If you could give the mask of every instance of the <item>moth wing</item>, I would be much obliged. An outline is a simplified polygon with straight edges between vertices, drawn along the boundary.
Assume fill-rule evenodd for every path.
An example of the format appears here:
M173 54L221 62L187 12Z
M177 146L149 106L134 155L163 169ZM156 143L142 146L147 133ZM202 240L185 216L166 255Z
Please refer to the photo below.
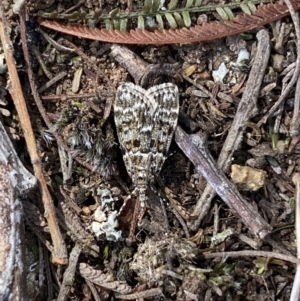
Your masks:
M150 151L151 134L154 126L150 112L149 103L145 103L144 98L146 91L139 86L137 86L132 83L122 83L117 90L114 108L115 123L120 144L123 151L123 158L128 172L134 182L137 182L136 178L140 169L149 170L151 158Z
M145 92L144 102L149 104L150 111L153 127L151 134L150 150L153 155L151 168L153 175L159 174L160 171L164 162L171 143L173 135L177 125L179 110L179 95L178 88L175 84L169 83L165 83L151 88Z
M135 85L132 83L122 83L117 90L115 102L114 106L114 110L115 122L120 143L126 153L130 151L134 153L140 150L141 140L144 140L144 137L148 132L147 128L150 122L150 117L147 113L147 109L144 100L145 90L140 87Z

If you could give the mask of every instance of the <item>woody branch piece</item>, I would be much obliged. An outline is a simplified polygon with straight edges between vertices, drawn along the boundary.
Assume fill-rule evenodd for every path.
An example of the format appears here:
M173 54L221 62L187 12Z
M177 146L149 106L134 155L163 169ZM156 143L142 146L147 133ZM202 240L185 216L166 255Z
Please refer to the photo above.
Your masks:
M14 102L24 134L24 135L34 170L35 175L37 178L45 210L45 214L48 222L54 247L53 258L53 262L60 264L67 264L67 252L65 244L59 229L55 213L55 209L44 177L40 159L37 148L25 100L23 95L21 86L16 67L10 40L9 40L6 29L6 22L2 4L2 0L0 3L0 35L7 64L10 80L8 88Z
M295 83L296 83L300 73L300 20L299 15L295 6L293 2L289 0L285 0L287 6L289 10L292 20L293 20L296 36L297 56L295 64L295 69L292 77L290 81L286 87L282 92L279 98L272 107L265 115L257 124L259 127L266 123L268 119L280 106L286 98L290 92ZM294 111L294 115L299 113Z
M196 171L204 177L222 199L234 212L251 231L259 238L264 239L271 232L272 228L259 214L251 205L244 200L236 188L218 167L211 155L206 145L205 138L203 135L199 134L187 135L178 125L175 134L175 140L178 145L185 154L192 162L195 166Z
M113 43L132 44L164 44L187 43L212 40L240 33L254 29L282 18L289 14L289 8L284 4L276 3L259 6L253 15L247 15L245 14L236 16L232 21L225 21L205 23L201 26L197 25L189 28L185 27L180 29L156 30L153 32L142 29L136 29L128 31L110 30L94 28L89 28L84 26L68 24L62 24L56 21L40 19L41 25L54 30L79 37ZM300 0L294 0L292 3L295 10L300 10Z
M249 76L244 93L240 101L232 124L219 156L218 161L218 166L224 173L228 172L235 151L239 148L243 138L244 128L244 124L257 113L257 101L260 90L260 88L268 63L270 55L270 40L268 32L264 30L259 31L257 35L258 44L256 53ZM198 229L200 223L205 216L210 207L211 201L215 194L214 189L209 185L207 185L194 209L193 215L198 217L196 221L189 225L192 230Z
M27 283L26 276L27 268L25 257L25 251L24 222L23 218L24 216L23 207L19 197L24 195L30 190L36 186L36 178L26 170L19 159L9 138L1 122L0 123L0 213L0 231L1 235L0 250L0 300L18 300L25 299L27 295Z

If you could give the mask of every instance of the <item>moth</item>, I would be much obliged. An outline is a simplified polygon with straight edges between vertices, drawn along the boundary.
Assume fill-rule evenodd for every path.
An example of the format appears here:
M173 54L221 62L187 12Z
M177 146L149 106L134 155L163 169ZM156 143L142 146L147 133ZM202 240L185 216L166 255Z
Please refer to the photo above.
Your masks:
M138 193L142 209L144 208L147 197L147 191L149 184L153 183L155 175L159 174L167 155L178 120L179 108L179 96L178 87L172 83L166 83L154 86L147 90L132 83L121 83L117 90L114 108L114 116L118 137L123 154L123 158L127 171L133 182Z

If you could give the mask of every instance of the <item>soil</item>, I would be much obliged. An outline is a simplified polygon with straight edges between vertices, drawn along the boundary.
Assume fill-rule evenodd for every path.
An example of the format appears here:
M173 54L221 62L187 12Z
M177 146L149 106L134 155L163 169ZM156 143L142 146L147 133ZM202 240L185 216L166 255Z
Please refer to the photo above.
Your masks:
M173 139L159 175L155 175L153 183L147 189L146 210L142 217L138 194L124 162L114 118L114 106L116 91L122 82L132 82L146 89L167 82L176 84L179 91L179 126L189 134L205 133L207 146L213 158L217 161L241 100L256 52L258 29L246 34L208 42L154 46L140 45L116 45L80 38L41 28L49 36L60 46L46 40L38 25L37 14L39 10L65 12L78 2L54 0L38 3L29 0L26 6L28 19L27 34L31 63L44 108L54 127L48 129L37 108L32 94L20 43L18 15L12 13L12 3L1 1L5 9L19 74L30 115L47 183L58 211L62 233L69 252L78 244L80 249L77 268L64 300L88 300L126 298L122 295L135 294L131 298L178 300L289 300L296 271L295 263L271 257L250 254L254 251L278 252L296 256L295 209L296 188L292 178L299 172L299 144L293 140L290 127L295 103L293 88L281 108L261 128L256 125L278 99L284 88L287 71L296 60L296 38L290 17L266 27L271 37L271 56L263 80L257 102L257 113L241 127L242 139L231 160L233 168L225 169L225 174L238 188L242 196L272 228L269 239L259 239L216 194L197 229L192 226L195 221L194 209L207 184L205 178L196 171L188 156L180 149ZM37 228L46 240L51 241L44 217L43 207L36 191L36 196L28 195L25 201L35 206L26 211L26 215L37 214L41 222L35 224L32 217L26 220L27 254L27 265L35 264L34 270L28 272L29 300L54 300L60 293L66 267L51 264L50 252L36 235ZM25 166L32 172L31 165L19 120L9 94L5 88L9 75L5 72L1 74L2 123L6 126L16 149ZM75 10L90 13L99 9L109 12L118 6L122 12L128 8L128 1L88 0L79 2ZM69 152L64 151L51 134L56 131L69 147ZM220 18L214 13L203 13L192 18L193 23L202 19ZM206 258L204 254L212 254L226 251L226 255ZM142 3L133 1L132 11L141 9ZM239 251L248 251L247 255L239 256L229 255ZM46 264L41 262L40 252L44 252ZM73 158L78 157L87 164L82 165ZM49 84L59 74L61 78ZM78 21L85 25L88 21Z

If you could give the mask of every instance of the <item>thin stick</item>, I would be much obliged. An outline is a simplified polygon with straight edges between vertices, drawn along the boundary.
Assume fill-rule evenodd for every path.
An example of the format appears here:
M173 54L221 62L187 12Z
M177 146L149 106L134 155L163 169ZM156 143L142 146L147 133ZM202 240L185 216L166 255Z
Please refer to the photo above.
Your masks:
M284 100L285 100L294 84L295 84L299 76L300 70L300 26L299 15L295 10L292 3L288 0L285 0L287 6L294 24L295 31L297 39L297 56L295 68L292 78L287 86L283 91L280 97L269 111L257 124L259 127L263 125L267 120L277 109Z
M44 108L35 83L32 68L31 68L29 63L28 48L26 42L25 44L26 39L25 26L25 14L24 16L20 15L20 24L22 20L22 25L20 26L21 30L21 32L22 46L27 49L23 49L25 59L27 63L29 79L32 92L32 94L36 103L38 109L44 121L48 128L48 129L52 130L53 129L53 125L50 121L45 109ZM55 138L58 144L63 147L66 151L67 153L71 154L74 159L80 164L86 168L92 171L95 171L96 169L94 166L88 163L81 158L72 154L71 150L65 142L56 131L53 131L52 134Z
M218 165L221 170L226 173L231 165L233 154L239 148L243 138L243 129L246 122L257 113L257 101L260 90L260 86L269 60L270 52L270 41L268 32L265 30L261 30L257 35L258 42L256 55L253 64L246 86L243 96L238 106L236 114L225 142L220 153L218 160ZM211 201L215 195L215 192L210 185L207 185L194 209L193 215L198 217L198 219L188 226L193 230L197 230L202 220L206 215L211 205Z
M156 296L163 296L162 292L160 288L153 288L155 289L151 289L144 291L135 293L126 295L125 294L121 294L115 293L115 297L119 299L129 300L140 299L148 298Z
M210 259L220 257L224 258L231 257L231 258L236 257L263 257L274 258L286 261L297 264L300 264L300 259L297 259L296 257L278 253L265 251L255 251L249 250L251 251L246 250L248 251L244 251L224 252L219 252L207 254L202 254L202 256L206 259ZM293 300L297 300L299 299L295 299Z
M300 261L300 176L299 174L295 176L296 195L295 196L296 203L295 206L296 210L295 215L295 227L296 233L297 253L297 257ZM298 262L295 276L291 293L290 297L290 301L297 300L299 300L300 296L300 263Z
M63 281L59 291L59 294L57 298L58 301L65 301L68 299L71 288L75 278L76 267L78 262L78 260L82 250L80 244L76 243L72 250L70 254L70 258L69 262L70 262L63 276Z
M199 134L189 135L184 132L178 125L175 134L175 141L185 154L195 166L196 172L203 175L203 176L222 199L234 212L251 231L259 238L264 239L271 231L271 227L249 203L244 200L235 186L229 180L215 162L207 148L205 138Z
M298 77L295 94L294 103L294 107L292 120L290 126L290 133L292 137L299 135L300 121L300 81L300 77Z
M45 210L45 214L49 225L51 237L52 237L54 247L52 259L54 263L63 264L67 264L68 260L66 247L58 226L57 220L55 214L55 209L44 177L40 158L38 154L36 143L33 132L28 111L26 105L16 67L10 40L9 39L7 34L5 16L3 11L2 0L0 3L0 34L4 52L10 76L9 90L14 102L24 134L34 171L35 175L39 182L39 186ZM25 18L21 27L25 26ZM24 15L24 8L22 10ZM23 29L24 33L25 35L25 29Z

